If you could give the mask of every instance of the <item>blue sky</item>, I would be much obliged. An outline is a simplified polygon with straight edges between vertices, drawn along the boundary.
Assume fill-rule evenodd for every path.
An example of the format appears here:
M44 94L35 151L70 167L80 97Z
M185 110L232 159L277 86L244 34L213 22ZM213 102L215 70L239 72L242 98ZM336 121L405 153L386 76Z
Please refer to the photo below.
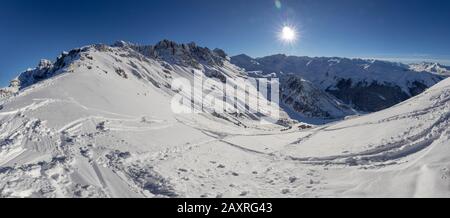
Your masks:
M5 86L12 77L29 67L34 67L41 58L53 60L60 52L88 44L99 43L112 43L118 39L143 44L152 44L165 38L181 42L194 41L201 45L213 48L222 48L232 55L244 53L257 57L278 53L283 53L295 55L356 57L398 60L406 62L426 60L432 60L450 65L450 1L446 0L279 0L281 4L275 4L275 0L129 0L125 1L89 0L66 1L46 0L1 0L0 5L0 86ZM286 45L277 40L277 34L285 23L296 26L301 37L294 45Z

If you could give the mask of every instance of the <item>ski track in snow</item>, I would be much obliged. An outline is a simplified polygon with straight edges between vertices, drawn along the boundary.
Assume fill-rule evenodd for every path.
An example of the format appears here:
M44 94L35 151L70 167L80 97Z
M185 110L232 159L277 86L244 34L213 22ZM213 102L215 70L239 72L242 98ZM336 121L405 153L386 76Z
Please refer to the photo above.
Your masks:
M181 146L159 154L143 155L132 157L136 161L145 160L158 162L163 156L167 162L167 157L175 157L184 152L200 147L204 147L214 142L220 142L246 153L274 162L291 161L309 165L328 165L332 164L357 165L372 164L376 162L385 163L402 158L421 151L427 148L447 130L450 112L446 112L432 124L418 133L400 141L378 146L374 149L358 153L317 158L313 157L298 158L277 153L267 153L248 148L244 145L229 142L232 138L240 136L265 136L291 134L292 132L257 133L253 134L218 132L178 121L178 125L182 124L196 129L213 139L187 146ZM141 118L126 116L122 119L118 118L119 114L102 111L105 116L89 116L72 121L54 132L61 135L61 144L56 149L62 157L70 157L74 158L73 149L68 148L66 141L71 141L65 137L80 135L80 130L89 123L95 123L108 122L103 127L103 131L126 132L144 132L173 127L177 123L169 124L160 120L147 121L150 126L124 126L122 122L139 123ZM77 195L84 196L106 196L111 192L108 188L96 161L91 161L92 168L101 185L98 189L90 187L74 187L77 191ZM169 196L178 196L172 188L167 188L168 182L161 178L159 182L151 186L146 183L138 183L126 176L125 182L136 189L148 187L155 193L160 192ZM50 99L33 99L34 103L17 110L1 113L3 120L7 116L13 116L35 110L58 101ZM335 128L330 125L308 130L309 134L289 144L299 146L322 131L333 131L365 125L369 125L373 123L364 123L356 125ZM11 144L9 151L0 153L0 166L4 165L20 155L26 150L19 145ZM433 108L428 108L421 111L416 111L387 118L376 122L377 124L433 113ZM65 196L74 190L67 190L67 184L54 183L55 193L49 196ZM4 130L8 124L4 122L1 126L2 133L1 138L6 139L13 137L19 131L29 124L25 123L12 130L13 134L5 135ZM61 160L61 168L71 171L71 160ZM23 197L35 194L31 191L25 190L10 196ZM119 163L115 163L120 170L125 171L127 167L123 166ZM448 105L439 105L438 108L449 111ZM144 191L141 196L155 196ZM308 196L310 192L306 191L299 196ZM89 108L78 105L84 109L90 111L95 111ZM7 194L9 190L4 188L2 192ZM308 187L315 185L313 181ZM427 137L430 132L435 133ZM115 117L106 117L111 114Z
M442 109L448 112L443 115L428 128L426 128L417 134L409 136L407 138L400 141L394 141L387 144L376 146L377 148L353 154L331 156L327 157L312 157L298 158L290 156L287 157L293 160L300 161L304 163L315 164L354 164L360 165L362 163L381 162L385 162L402 158L411 155L429 147L435 140L439 139L444 132L448 130L450 115L450 106ZM319 129L325 131L333 131L347 128L351 128L364 125L369 125L373 123L365 123L360 125L331 129L326 128ZM397 116L395 119L391 117L376 123L378 124L394 120L397 120L401 118L409 117L411 116ZM301 146L301 143L313 136L314 133L294 143ZM424 112L416 112L413 114L426 114L430 111ZM356 163L357 160L361 163Z

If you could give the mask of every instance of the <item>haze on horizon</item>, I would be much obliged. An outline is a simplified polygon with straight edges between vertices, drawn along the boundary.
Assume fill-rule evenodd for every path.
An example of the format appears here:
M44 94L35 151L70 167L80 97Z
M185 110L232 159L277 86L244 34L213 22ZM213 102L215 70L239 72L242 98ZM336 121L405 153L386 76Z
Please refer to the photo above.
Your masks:
M443 0L416 0L400 1L378 0L241 0L214 1L202 0L152 0L109 1L103 0L93 1L83 0L61 3L55 0L5 0L0 3L0 49L0 86L6 86L9 80L25 69L35 66L40 59L45 58L52 60L62 51L94 43L112 43L120 39L141 44L153 44L162 39L168 39L180 42L189 42L194 41L200 45L212 48L221 48L231 55L244 53L254 57L259 57L279 53L303 56L329 56L371 58L409 63L413 62L430 61L450 65L450 42L450 30L448 26L450 19L450 2ZM279 33L287 26L295 28L296 38L290 43L284 43L279 40Z

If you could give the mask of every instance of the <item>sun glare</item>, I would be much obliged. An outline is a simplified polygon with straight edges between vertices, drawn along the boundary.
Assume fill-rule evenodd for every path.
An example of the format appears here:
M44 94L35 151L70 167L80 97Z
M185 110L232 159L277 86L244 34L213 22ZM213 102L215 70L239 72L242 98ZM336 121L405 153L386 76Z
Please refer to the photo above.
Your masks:
M284 26L281 31L280 35L280 39L284 42L288 43L292 43L296 41L297 39L297 33L294 27L286 26Z

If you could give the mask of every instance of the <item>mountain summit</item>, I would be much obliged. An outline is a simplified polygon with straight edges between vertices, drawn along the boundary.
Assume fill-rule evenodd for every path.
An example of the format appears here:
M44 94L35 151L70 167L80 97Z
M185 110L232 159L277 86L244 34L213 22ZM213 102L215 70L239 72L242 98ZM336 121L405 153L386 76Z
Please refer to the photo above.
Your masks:
M438 63L424 62L417 64L413 64L409 65L411 70L413 70L419 72L427 72L445 76L450 76L450 67L442 65Z

